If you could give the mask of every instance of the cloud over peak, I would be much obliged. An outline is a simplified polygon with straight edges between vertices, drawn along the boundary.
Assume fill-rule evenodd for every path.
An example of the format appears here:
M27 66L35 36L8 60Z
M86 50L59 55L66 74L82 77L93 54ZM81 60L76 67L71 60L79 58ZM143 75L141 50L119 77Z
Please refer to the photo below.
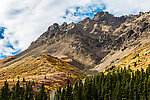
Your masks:
M0 59L7 56L18 53L28 47L32 41L36 40L51 24L56 23L62 24L63 22L67 22L69 23L73 21L73 22L77 22L87 17L91 17L92 18L94 14L102 10L107 11L117 16L128 14L138 13L140 11L147 11L150 9L149 5L150 3L148 0L144 0L144 2L141 0L127 0L125 1L119 0L71 0L1 0L0 7L1 7L0 12L0 27L6 27L5 31L1 32L0 30L0 37L4 37L0 39Z

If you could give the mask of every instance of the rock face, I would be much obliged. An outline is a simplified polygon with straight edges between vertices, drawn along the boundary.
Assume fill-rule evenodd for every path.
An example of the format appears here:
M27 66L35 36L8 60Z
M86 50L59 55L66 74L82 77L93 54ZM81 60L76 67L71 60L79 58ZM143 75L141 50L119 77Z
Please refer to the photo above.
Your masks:
M124 52L127 48L131 48L136 46L140 44L145 44L143 43L148 42L150 35L150 12L145 13L141 13L138 15L132 15L119 17L115 17L107 12L98 12L94 17L93 19L87 18L77 23L69 23L71 24L64 23L61 25L57 25L59 24L55 23L49 27L47 31L42 34L36 41L32 42L28 49L17 55L15 57L12 61L8 62L2 66L7 66L13 64L13 63L25 58L29 56L35 56L43 53L47 53L60 58L67 57L73 61L75 61L78 66L81 66L81 70L85 68L82 66L87 66L87 68L92 68L97 65L99 71L103 71L106 67L100 65L106 61L106 62L110 63L106 58L111 56L113 54L112 53L116 54L116 51Z

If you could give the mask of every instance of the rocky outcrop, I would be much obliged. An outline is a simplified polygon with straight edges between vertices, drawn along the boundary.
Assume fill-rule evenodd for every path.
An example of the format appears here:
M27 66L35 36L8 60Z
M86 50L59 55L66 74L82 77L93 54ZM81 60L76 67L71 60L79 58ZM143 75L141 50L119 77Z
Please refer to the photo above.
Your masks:
M92 18L94 19L87 18L77 23L73 23L68 24L65 22L61 25L57 25L59 24L55 23L48 28L47 31L42 34L36 41L32 42L28 49L17 55L15 57L17 60L25 58L29 56L35 56L43 53L47 53L60 58L66 56L73 61L77 62L78 64L82 65L82 70L83 66L88 66L88 68L91 68L99 64L103 63L104 58L105 58L113 52L116 51L120 51L122 52L128 48L131 48L137 45L142 44L144 40L148 40L150 36L150 14L149 12L145 13L141 13L138 15L132 15L119 17L115 17L107 12L99 12ZM9 65L7 62L7 66ZM104 66L99 66L102 67Z
M80 22L75 24L76 23L69 23L71 24L64 23L61 25L59 25L55 23L51 26L49 27L47 31L40 36L36 41L34 41L28 49L29 50L35 49L40 46L46 46L42 51L44 51L44 53L49 53L55 56L68 56L77 61L87 66L94 66L99 63L100 60L109 53L109 50L106 49L109 47L107 47L114 39L113 31L121 25L126 19L125 17L118 17L120 18L115 17L107 12L100 12L96 14L93 19L87 18ZM63 52L60 50L65 49ZM60 45L60 44L64 44L65 45ZM54 49L55 47L55 51Z

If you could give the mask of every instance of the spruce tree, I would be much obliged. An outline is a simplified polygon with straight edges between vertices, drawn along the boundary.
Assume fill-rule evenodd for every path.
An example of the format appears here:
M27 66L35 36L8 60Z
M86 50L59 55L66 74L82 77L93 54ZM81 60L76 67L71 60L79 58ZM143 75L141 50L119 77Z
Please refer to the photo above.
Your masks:
M0 100L9 100L10 96L10 90L8 86L9 86L6 80L4 83L4 85L1 89L0 98Z
M67 84L65 96L66 96L66 100L72 100L73 99L72 92L72 87L70 83L70 81L71 80L67 79Z
M38 94L37 93L37 97L36 100L47 100L47 93L46 95L44 84L42 84Z

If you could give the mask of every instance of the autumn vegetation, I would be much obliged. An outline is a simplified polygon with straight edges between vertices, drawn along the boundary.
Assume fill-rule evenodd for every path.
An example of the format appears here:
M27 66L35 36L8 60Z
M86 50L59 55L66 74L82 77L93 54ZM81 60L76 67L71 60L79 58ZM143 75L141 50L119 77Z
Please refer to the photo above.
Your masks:
M18 63L13 64L13 66L9 67L5 67L0 69L0 87L2 87L4 82L7 80L7 83L9 83L10 88L17 83L18 80L20 80L20 86L22 86L26 83L23 82L27 81L34 82L35 86L34 85L33 90L36 94L37 93L41 86L41 84L45 84L45 89L49 91L50 92L58 86L65 86L65 85L67 82L67 78L71 80L72 84L73 83L77 80L82 79L86 76L82 71L75 67L70 64L66 61L63 61L57 58L58 57L53 57L47 54L43 54L35 57L30 57L21 61Z
M117 70L118 71L113 70L112 72L109 72L106 74L103 72L97 75L88 77L83 81L76 82L75 84L71 84L69 80L68 83L66 87L64 88L59 87L57 90L55 97L56 100L150 100L150 67L148 67L145 72L143 69L135 71L131 71L130 69L122 68Z

